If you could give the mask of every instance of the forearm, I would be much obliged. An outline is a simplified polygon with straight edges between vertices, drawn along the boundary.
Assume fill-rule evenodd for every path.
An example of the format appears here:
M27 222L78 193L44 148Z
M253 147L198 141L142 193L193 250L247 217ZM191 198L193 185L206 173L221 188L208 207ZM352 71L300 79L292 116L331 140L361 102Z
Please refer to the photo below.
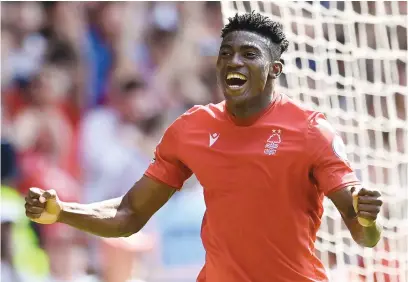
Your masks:
M380 225L373 220L375 220L380 210L382 203L379 192L367 190L363 188L358 188L358 193L355 193L356 187L352 186L340 189L328 195L339 211L355 242L362 246L372 248L377 244L381 237L382 229ZM358 217L360 217L366 221L371 222L375 222L371 226L365 227L358 222Z
M347 224L353 238L359 245L372 248L373 247L377 244L381 237L382 228L381 227L378 223L373 224L372 226L366 227L360 225L357 219L358 218L349 219Z
M83 231L103 237L121 237L128 236L140 230L141 226L135 222L135 217L130 209L126 207L125 200L126 202L126 197L122 197L91 204L65 203L62 204L62 210L58 218L58 222L66 224Z

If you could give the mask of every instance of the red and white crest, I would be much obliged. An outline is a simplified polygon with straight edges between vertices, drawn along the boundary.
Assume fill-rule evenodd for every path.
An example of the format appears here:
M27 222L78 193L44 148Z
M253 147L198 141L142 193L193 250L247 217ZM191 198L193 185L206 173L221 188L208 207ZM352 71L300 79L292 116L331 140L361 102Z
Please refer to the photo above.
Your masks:
M272 134L267 141L269 143L273 143L277 144L281 143L281 131L279 130L277 131L275 130L274 129Z
M279 130L273 130L273 132L271 136L268 139L265 145L264 153L268 155L272 155L276 154L278 148L280 143L281 143L281 131Z

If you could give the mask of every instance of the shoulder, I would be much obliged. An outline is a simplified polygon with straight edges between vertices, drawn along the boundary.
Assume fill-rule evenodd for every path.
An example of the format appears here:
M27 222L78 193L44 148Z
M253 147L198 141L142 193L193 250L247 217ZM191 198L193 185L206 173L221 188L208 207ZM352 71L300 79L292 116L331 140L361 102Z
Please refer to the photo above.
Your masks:
M313 107L302 104L287 97L285 102L283 104L292 119L296 119L304 123L308 134L312 134L317 133L323 137L329 138L336 134L336 130L334 128L327 119L324 113L313 109Z
M319 150L328 146L333 146L341 149L345 146L340 136L333 125L329 122L324 113L316 110L309 106L300 103L286 96L283 100L282 104L282 108L286 110L284 112L290 121L290 126L297 125L298 128L301 127L304 136L306 140L306 146L308 147L308 151L314 151L310 149Z
M322 119L326 121L325 115L321 112L318 111L312 107L301 103L301 102L296 101L285 94L281 94L280 109L282 112L282 114L292 122L296 122L304 124L305 129L307 129L314 125Z
M211 103L206 105L196 105L192 107L188 110L182 115L181 116L182 118L188 120L193 119L191 120L200 119L206 119L216 118L223 114L225 110L224 106L225 102L220 102L222 103L215 104Z
M225 115L224 116L225 110L224 102L222 102L217 104L213 104L213 103L205 105L196 105L192 107L185 112L176 119L171 126L174 127L181 128L185 129L203 125L207 125L213 121L218 120L224 119Z
M316 160L323 156L331 157L333 154L346 162L347 157L345 144L333 125L330 124L325 115L321 112L316 110L311 107L302 104L286 96L283 96L281 104L283 110L281 114L282 116L286 116L291 127L302 128L302 133L306 141L306 152L311 160Z

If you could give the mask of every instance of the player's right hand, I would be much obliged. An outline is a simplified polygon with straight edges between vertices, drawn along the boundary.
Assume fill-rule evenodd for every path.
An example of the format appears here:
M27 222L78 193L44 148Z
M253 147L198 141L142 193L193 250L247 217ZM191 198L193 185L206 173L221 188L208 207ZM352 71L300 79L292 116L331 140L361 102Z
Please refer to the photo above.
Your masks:
M25 206L26 216L35 222L42 224L50 224L55 223L58 219L62 209L62 205L60 200L59 200L55 190L49 190L45 191L41 189L37 188L30 188L27 196L25 199L26 203Z

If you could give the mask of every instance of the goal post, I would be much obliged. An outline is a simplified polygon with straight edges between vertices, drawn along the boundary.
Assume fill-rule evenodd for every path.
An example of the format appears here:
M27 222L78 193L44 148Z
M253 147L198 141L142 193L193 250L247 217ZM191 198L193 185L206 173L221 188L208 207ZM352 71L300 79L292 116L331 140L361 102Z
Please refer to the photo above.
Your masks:
M407 76L407 31L408 21L406 1L287 1L280 1L221 1L222 10L224 21L238 13L249 12L255 10L282 24L290 44L288 51L283 54L284 72L279 81L279 90L295 99L324 113L345 141L348 157L365 187L379 190L383 196L384 206L379 220L384 227L383 238L374 249L360 247L352 241L350 235L334 205L326 199L323 204L325 209L316 244L316 253L320 257L333 281L408 282L408 99Z

